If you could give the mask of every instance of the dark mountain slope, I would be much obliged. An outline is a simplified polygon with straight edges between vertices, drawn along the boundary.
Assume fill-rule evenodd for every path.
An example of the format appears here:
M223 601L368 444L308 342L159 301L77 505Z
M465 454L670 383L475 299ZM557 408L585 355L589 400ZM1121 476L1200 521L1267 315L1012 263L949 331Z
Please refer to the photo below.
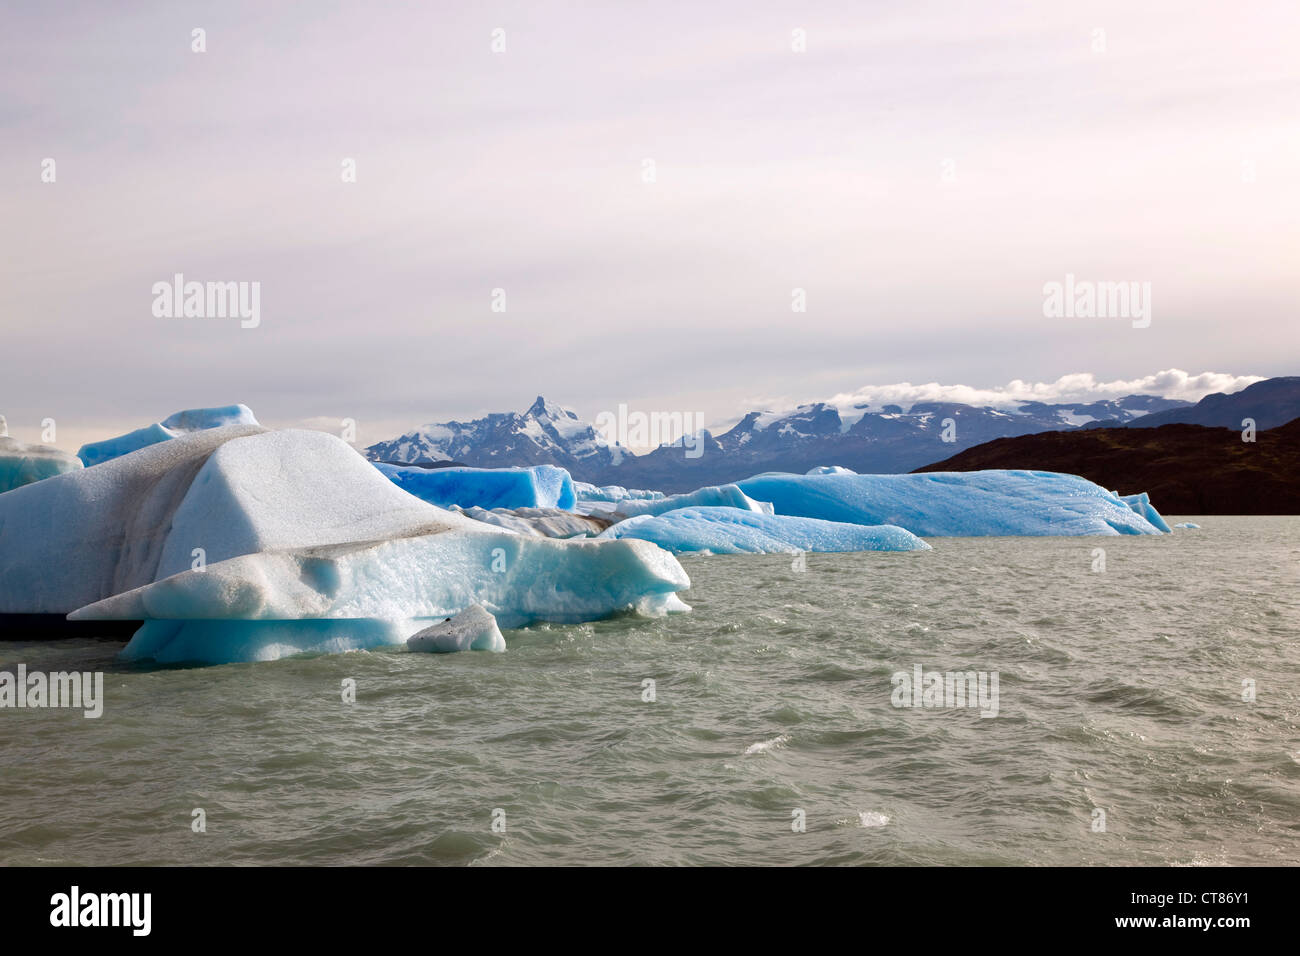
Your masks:
M1014 469L1066 472L1079 475L1122 494L1149 491L1153 504L1164 514L1300 514L1300 417L1280 427L1258 432L1255 443L1243 442L1239 431L1178 423L1155 428L1126 427L1052 432L997 439L922 468L918 472Z

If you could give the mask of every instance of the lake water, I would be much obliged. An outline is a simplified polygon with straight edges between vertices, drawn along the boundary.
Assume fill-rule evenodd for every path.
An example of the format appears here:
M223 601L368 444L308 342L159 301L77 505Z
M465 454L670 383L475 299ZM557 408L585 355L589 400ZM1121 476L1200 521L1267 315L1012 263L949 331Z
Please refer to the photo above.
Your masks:
M0 864L312 863L317 864L1270 864L1300 862L1300 517L1196 517L1202 528L1158 537L931 539L931 553L810 554L801 573L787 556L685 557L692 614L505 631L509 652L422 656L397 649L219 667L153 669L116 663L120 643L79 639L49 642L0 641L3 669L105 671L105 713L97 720L69 710L0 710ZM969 707L900 707L894 674L936 671L998 675L997 716ZM341 699L347 679L356 681L355 704ZM200 807L207 832L191 828Z

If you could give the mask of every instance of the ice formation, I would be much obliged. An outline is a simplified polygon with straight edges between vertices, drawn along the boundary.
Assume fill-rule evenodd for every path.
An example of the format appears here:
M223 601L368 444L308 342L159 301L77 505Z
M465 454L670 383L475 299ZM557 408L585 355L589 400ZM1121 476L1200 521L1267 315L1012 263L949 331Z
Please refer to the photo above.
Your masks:
M249 408L241 404L227 406L182 410L159 422L116 437L83 445L76 455L87 467L97 465L148 446L170 440L181 435L201 430L231 426L257 426L258 422Z
M84 471L64 475L0 497L0 611L75 611L74 620L146 620L124 655L167 662L261 660L304 651L336 651L400 642L429 624L479 602L509 628L537 620L577 623L631 608L649 614L686 609L675 593L690 583L672 555L645 541L560 541L516 534L425 503L396 487L336 436L310 431L264 432L252 425L195 432Z
M665 497L664 492L641 489L630 489L617 485L597 486L586 482L574 481L576 497L581 501L602 502L615 502L627 499L661 499Z
M26 444L8 436L2 428L4 419L0 416L0 493L57 475L81 469L84 465L76 456L51 446L36 444Z
M444 653L474 650L501 652L506 651L506 644L494 617L475 603L458 614L418 632L406 641L408 649L418 652Z
M832 465L830 466L818 466L811 469L805 474L810 475L831 475L835 474L844 475L853 475L858 473L842 466Z
M808 518L766 514L727 507L700 507L675 510L662 515L643 515L622 521L601 534L601 538L636 538L653 542L674 553L697 552L717 554L790 552L794 551L825 552L930 550L930 546L910 532L898 527L886 525L870 526Z
M1148 493L1144 492L1120 497L1118 493L1114 493L1136 513L1142 516L1161 532L1168 533L1172 530L1164 519L1151 504Z
M504 627L519 627L540 620L574 624L631 608L649 616L687 608L675 595L690 582L672 555L645 541L562 541L517 535L459 517L474 528L450 528L398 538L246 554L175 575L78 609L71 620L147 620L124 654L165 662L191 660L210 662L275 659L286 645L297 651L355 649L397 642L475 602L483 605Z
M749 497L772 503L775 513L870 525L893 524L922 536L1074 535L1156 534L1161 531L1116 495L1081 477L1053 472L990 470L892 475L821 475L765 474L737 483Z
M0 613L67 613L83 605L153 581L158 574L160 558L172 530L173 516L211 452L229 439L262 433L260 426L235 426L194 432L88 469L74 471L15 489L0 496Z
M402 466L376 462L373 466L402 489L429 503L443 507L451 506L513 509L520 508L573 508L576 500L572 479L566 470L552 465L540 465L523 468L488 469L452 467L430 469L413 466Z
M1200 529L1201 525L1191 522L1184 522L1173 525L1173 527L1179 529Z
M718 486L708 486L692 492L653 499L623 499L612 504L615 516L630 517L641 515L657 515L684 508L697 507L726 507L766 514L773 514L772 505L764 501L755 500L747 496L735 483Z
M595 536L611 525L611 519L586 515L556 508L485 509L477 507L462 509L454 505L451 510L459 512L470 518L522 534L556 538L566 538Z

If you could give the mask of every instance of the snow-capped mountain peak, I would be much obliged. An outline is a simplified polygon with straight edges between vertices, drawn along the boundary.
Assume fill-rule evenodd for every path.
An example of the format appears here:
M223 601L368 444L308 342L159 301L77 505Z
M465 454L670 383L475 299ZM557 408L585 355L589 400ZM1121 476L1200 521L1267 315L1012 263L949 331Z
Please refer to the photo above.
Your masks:
M572 410L538 397L524 413L495 413L467 422L454 421L427 424L391 440L375 444L365 450L371 460L421 464L455 461L481 467L498 467L518 465L555 464L572 469L587 470L610 467L623 458L624 449L607 442L590 424L584 421Z

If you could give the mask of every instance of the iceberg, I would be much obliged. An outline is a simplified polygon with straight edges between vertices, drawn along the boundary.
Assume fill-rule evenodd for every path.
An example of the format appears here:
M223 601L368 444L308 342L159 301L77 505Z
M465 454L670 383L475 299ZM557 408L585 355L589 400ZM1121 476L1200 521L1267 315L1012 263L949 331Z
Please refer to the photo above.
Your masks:
M478 605L471 605L465 610L443 622L430 626L410 637L406 643L409 650L417 652L444 653L474 650L501 652L506 651L506 644L494 617Z
M509 628L537 621L578 622L630 609L649 615L689 609L677 596L690 582L673 555L646 541L562 541L514 533L426 503L395 486L342 440L321 431L266 431L258 426L232 426L193 432L85 470L62 475L0 495L0 612L68 613L72 620L144 620L124 654L128 659L216 663L269 659L305 651L328 652L399 643L430 624L479 603Z
M576 496L581 501L602 502L615 502L627 499L661 499L665 497L664 492L641 489L630 489L617 485L598 486L585 482L575 481L574 485Z
M832 475L836 474L843 475L853 475L858 473L842 466L832 466L818 466L811 469L805 474L810 475Z
M196 431L231 426L259 426L250 408L241 404L227 406L182 410L159 422L116 437L83 445L76 455L87 467L97 465L137 450Z
M1173 525L1173 527L1179 529L1200 529L1201 525L1191 522L1184 522Z
M611 525L610 519L597 516L591 516L556 508L485 509L477 507L463 509L453 505L451 509L473 519L521 534L557 538L567 538L595 536Z
M452 467L432 469L375 462L372 466L403 490L429 503L442 507L458 506L490 509L545 508L573 509L576 501L574 486L568 471L555 465L494 469Z
M1086 535L1159 534L1160 530L1113 493L1079 476L1051 472L1000 470L889 475L817 475L767 474L737 482L747 496L772 503L777 514L870 525L896 525L923 537L1019 535Z
M81 469L84 464L75 456L52 446L24 443L7 436L3 417L0 417L0 494L4 492L57 475Z
M1123 501L1137 514L1142 516L1161 532L1168 533L1172 530L1165 520L1151 504L1148 494L1144 492L1120 497L1117 492L1112 492Z
M214 449L235 437L261 434L261 426L236 426L195 432L89 468L68 472L0 494L0 613L64 614L107 596L152 582L158 574L161 555L171 533L174 514L189 490L192 481Z
M689 608L675 594L690 585L685 572L669 553L646 541L562 541L511 534L461 518L476 529L455 528L403 538L249 554L190 570L80 608L68 617L72 620L145 620L145 624L122 653L128 659L148 659L166 663L186 661L209 663L275 659L287 653L360 649L401 642L431 624L479 603L505 627L522 627L538 621L574 623L631 610L651 617Z
M675 510L662 515L644 515L627 519L614 525L598 536L602 538L635 538L653 542L674 553L695 552L712 554L806 552L904 551L931 550L929 545L905 529L888 525L871 526L817 519L766 514L727 507L701 507Z
M684 508L699 507L724 507L771 515L774 509L770 503L751 499L735 483L718 486L708 486L692 492L653 499L625 499L614 503L613 516L626 518L642 515L657 515ZM610 513L607 509L603 511L592 511L593 514Z

